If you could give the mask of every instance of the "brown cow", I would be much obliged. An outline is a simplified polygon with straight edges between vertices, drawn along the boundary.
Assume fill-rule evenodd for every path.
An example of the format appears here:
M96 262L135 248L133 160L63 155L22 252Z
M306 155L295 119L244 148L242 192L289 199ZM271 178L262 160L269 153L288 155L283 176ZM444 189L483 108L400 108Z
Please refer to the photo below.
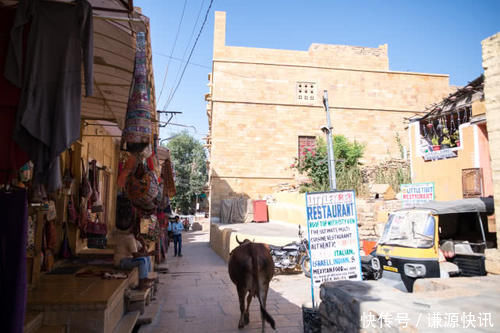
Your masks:
M247 239L241 242L236 238L239 245L230 254L228 265L229 274L231 279L237 288L239 299L241 315L239 321L238 328L242 328L249 323L249 309L252 297L257 296L260 305L262 324L262 331L264 333L265 321L269 322L272 328L275 329L275 321L265 309L269 284L273 276L274 270L274 263L268 249L265 244L259 243L254 243ZM247 306L245 310L245 297L247 294Z

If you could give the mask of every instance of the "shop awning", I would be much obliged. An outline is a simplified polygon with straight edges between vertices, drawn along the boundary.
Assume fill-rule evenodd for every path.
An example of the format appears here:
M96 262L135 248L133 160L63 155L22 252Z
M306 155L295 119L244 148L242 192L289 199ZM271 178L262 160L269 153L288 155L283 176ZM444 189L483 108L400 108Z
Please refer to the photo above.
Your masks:
M83 98L82 105L82 119L104 120L116 123L119 128L123 129L130 87L134 68L135 50L135 33L146 30L148 18L135 11L129 11L128 5L131 1L112 0L104 1L90 0L94 8L94 97ZM153 67L149 66L150 72Z
M451 94L438 103L433 105L428 109L428 113L422 117L417 117L410 119L410 122L423 120L428 118L431 119L462 110L471 106L473 102L484 99L484 76L480 75L479 77L469 83L464 87Z
M110 121L117 124L119 128L123 129L130 87L134 68L135 48L135 33L148 29L148 18L142 15L139 9L134 9L132 0L87 0L93 6L94 46L94 95L90 97L83 97L82 102L81 117L85 120L101 120ZM16 6L19 1L15 0L0 0L0 5L9 6ZM153 83L152 64L148 65L148 76ZM51 1L73 3L73 0L48 0ZM152 97L154 101L154 92Z

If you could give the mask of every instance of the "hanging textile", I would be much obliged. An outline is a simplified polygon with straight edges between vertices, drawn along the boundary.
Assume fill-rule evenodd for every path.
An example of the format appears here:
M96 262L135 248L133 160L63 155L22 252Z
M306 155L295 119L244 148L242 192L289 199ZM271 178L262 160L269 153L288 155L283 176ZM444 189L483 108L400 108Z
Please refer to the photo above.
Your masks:
M147 79L146 58L146 42L145 33L141 32L137 34L136 43L136 50L134 74L128 104L126 116L125 127L123 133L123 137L127 144L127 149L132 152L140 152L149 145L152 133L151 126L151 107L149 87Z
M2 213L2 225L0 229L0 298L0 320L2 327L1 331L8 333L22 333L23 331L27 292L26 259L27 235L28 229L27 194L25 190L15 190L10 192L0 191L0 210Z
M35 181L48 185L48 190L52 191L62 186L59 161L58 156L80 137L81 77L81 65L83 60L86 96L92 95L93 69L93 35L92 6L85 0L77 0L72 4L37 0L20 0L18 6L15 20L11 33L11 38L5 68L5 77L14 84L22 89L14 130L14 139L35 164ZM27 23L31 24L26 55L23 54L22 45L23 29Z
M6 59L9 41L10 31L14 21L16 11L12 8L6 7L0 7L0 142L2 143L0 146L0 183L7 183L14 177L17 170L28 161L28 156L15 142L12 137L21 90L8 81L4 77L3 72Z
M136 168L137 162L137 157L133 155L130 155L125 162L121 164L121 167L119 171L117 183L119 188L123 188L125 185L128 177L131 172Z
M176 194L176 190L174 177L172 164L169 158L164 162L161 173L161 177L163 178L164 186L164 196L169 196L167 197L171 198Z

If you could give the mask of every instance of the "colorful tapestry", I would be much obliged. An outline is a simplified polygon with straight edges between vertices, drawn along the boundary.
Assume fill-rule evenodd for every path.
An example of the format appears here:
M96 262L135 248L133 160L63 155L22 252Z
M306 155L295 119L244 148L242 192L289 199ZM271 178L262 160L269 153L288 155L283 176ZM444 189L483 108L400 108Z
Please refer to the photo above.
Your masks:
M137 34L136 45L136 52L134 74L131 90L129 98L124 131L123 135L127 144L131 143L134 144L149 143L152 135L151 124L151 104L147 78L146 60L146 41L145 34L141 32Z

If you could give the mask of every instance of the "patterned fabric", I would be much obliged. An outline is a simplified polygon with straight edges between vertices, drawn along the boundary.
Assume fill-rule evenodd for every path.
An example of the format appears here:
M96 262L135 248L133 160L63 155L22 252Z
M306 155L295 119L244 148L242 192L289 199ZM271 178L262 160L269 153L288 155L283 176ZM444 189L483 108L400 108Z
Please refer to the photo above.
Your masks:
M152 215L149 219L143 219L142 218L141 223L148 223L146 224L148 225L144 226L145 232L141 233L144 239L149 240L155 242L157 241L160 235L160 231L161 231L159 223L157 217ZM141 229L142 231L143 227L141 224Z
M129 176L126 185L126 190L127 196L131 201L133 205L146 211L150 211L156 208L156 200L159 189L158 181L154 172L147 170L142 162L140 162L135 173Z
M32 256L34 254L35 248L35 238L36 224L32 216L28 216L28 228L27 247L27 254Z
M170 159L166 159L164 163L162 168L161 175L163 179L164 185L163 192L164 190L164 196L169 196L167 197L172 198L176 193L175 181L174 176L173 168Z
M131 93L129 97L125 126L123 133L126 143L149 143L152 135L151 124L151 105L147 79L146 60L146 42L144 33L138 33L137 36L134 76L132 84Z

